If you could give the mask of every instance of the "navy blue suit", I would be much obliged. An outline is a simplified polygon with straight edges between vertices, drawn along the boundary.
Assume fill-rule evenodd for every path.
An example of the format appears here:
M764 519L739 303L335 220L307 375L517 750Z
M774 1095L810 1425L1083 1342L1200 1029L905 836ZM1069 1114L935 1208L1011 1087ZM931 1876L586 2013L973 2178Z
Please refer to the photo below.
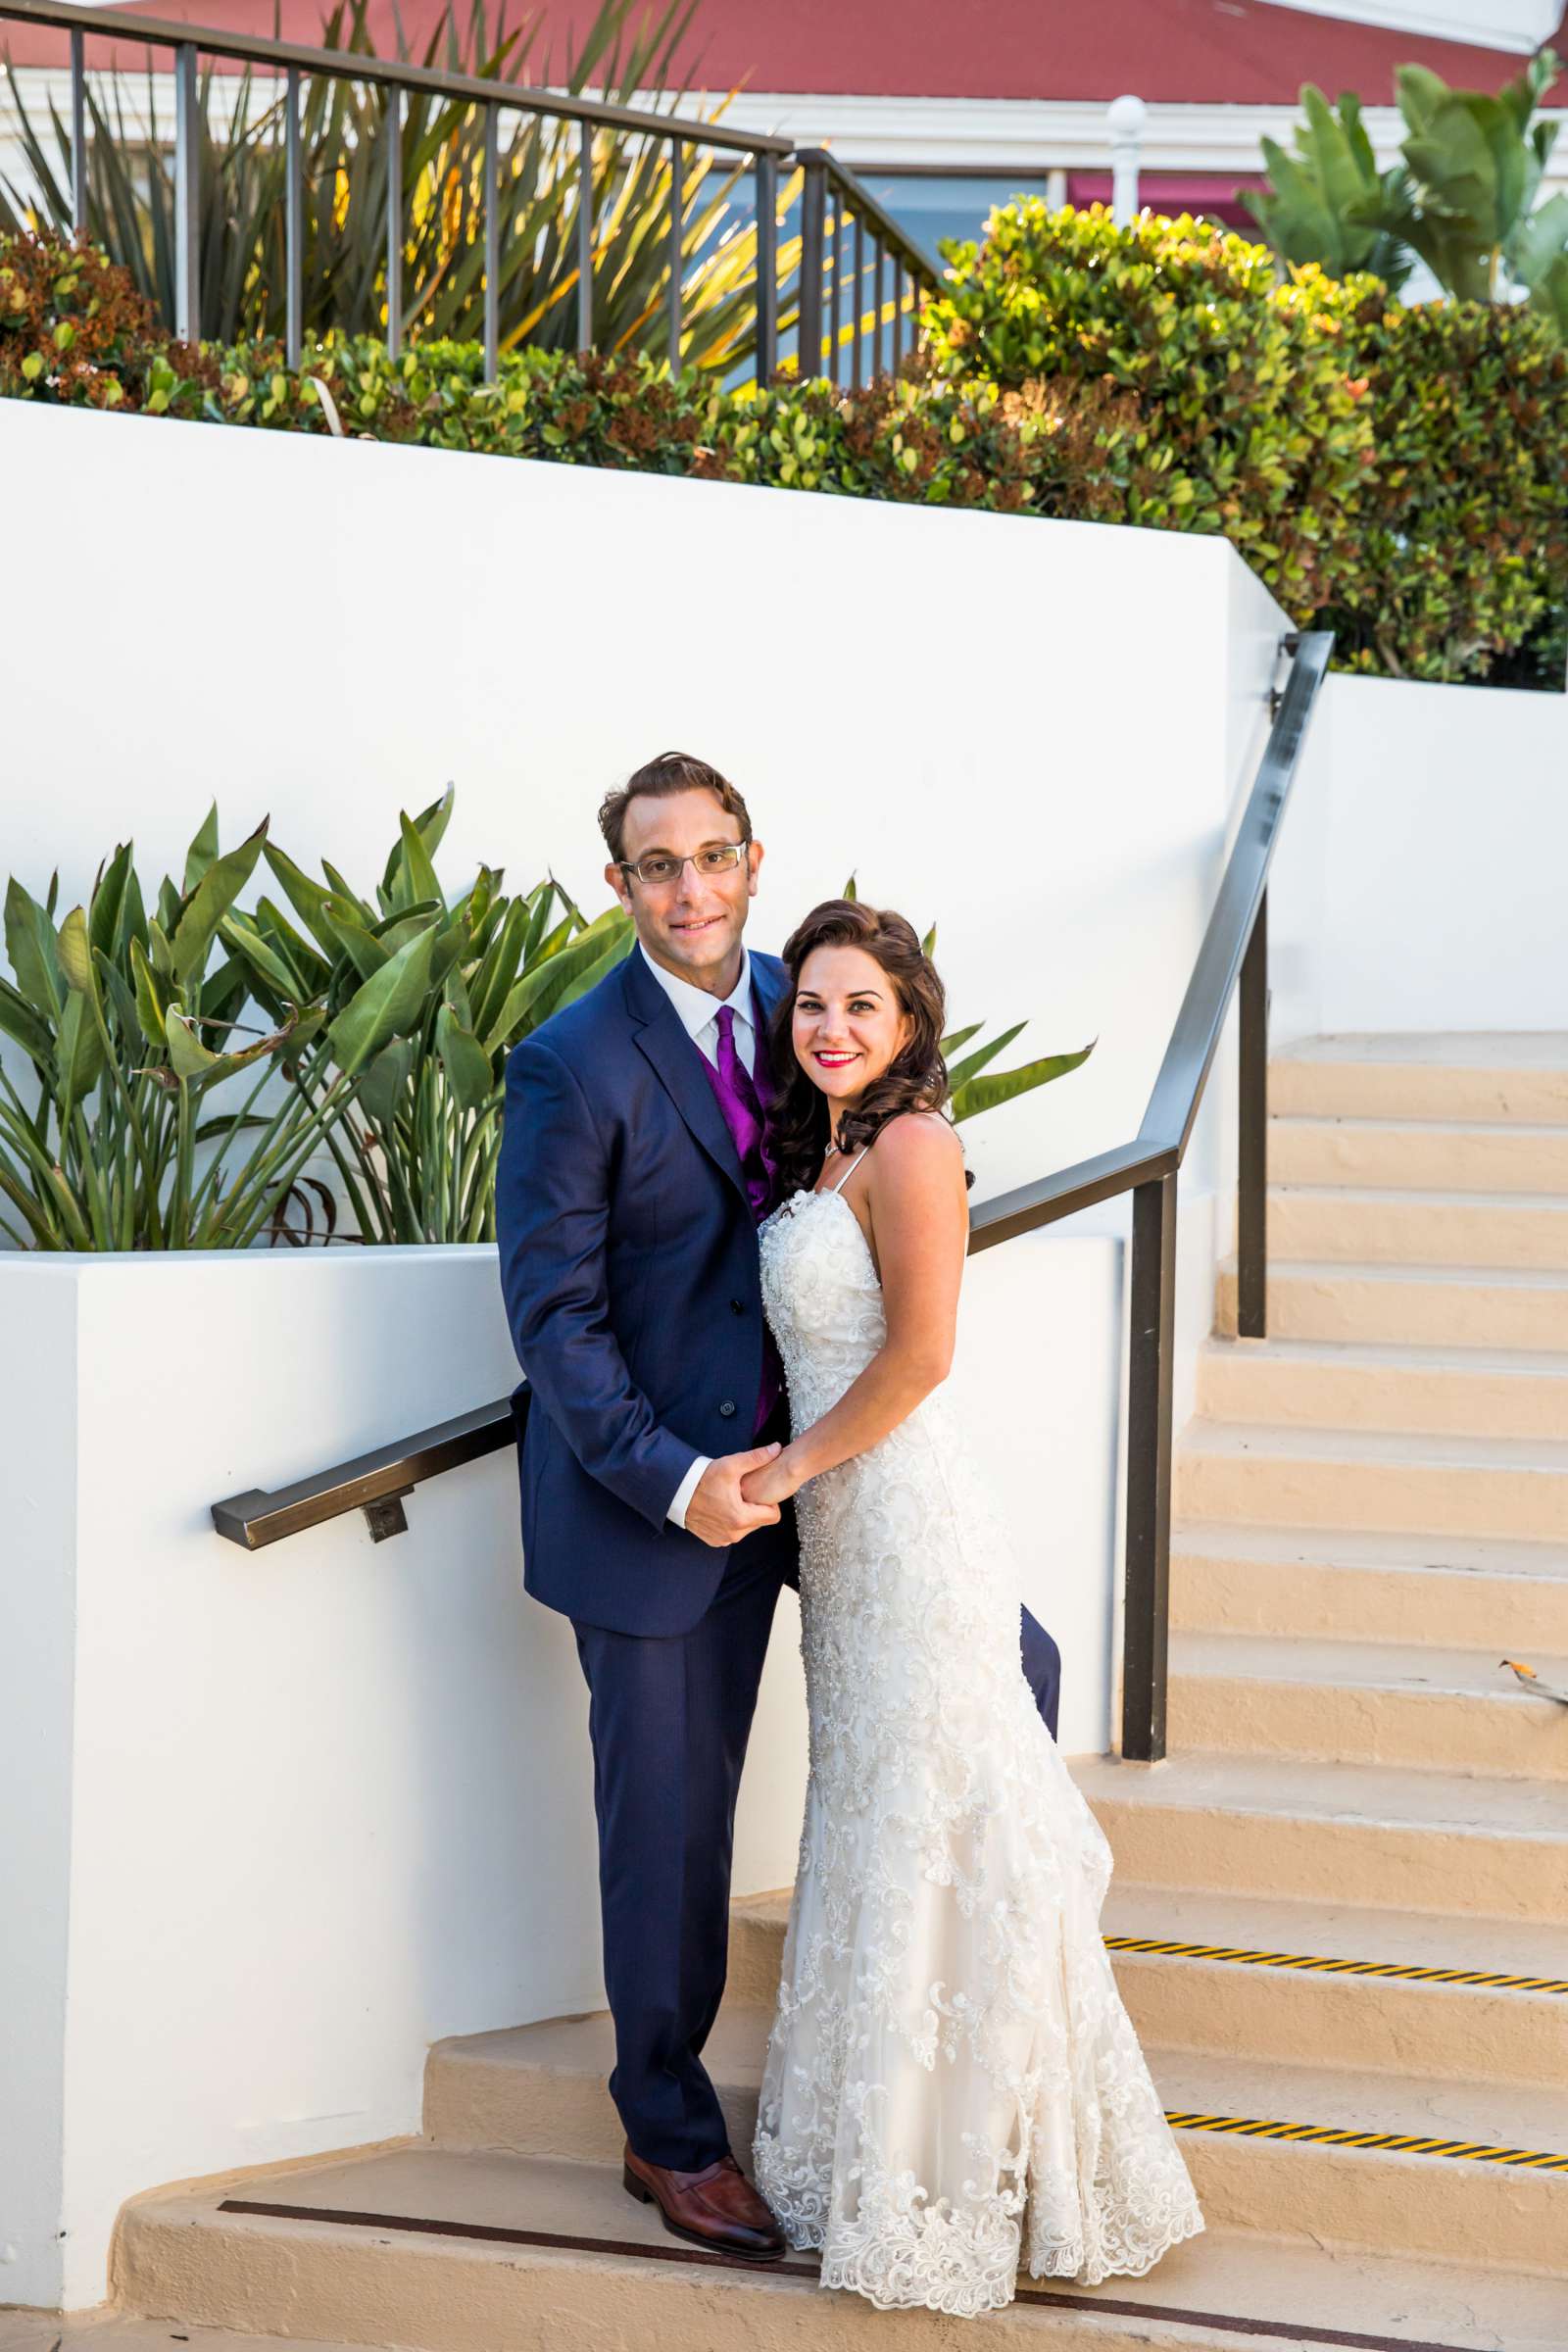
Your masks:
M736 1152L693 1040L636 949L601 984L512 1050L496 1196L501 1274L510 1326L526 1381L515 1394L526 1589L572 1620L590 1695L606 1983L617 2037L611 2086L634 2152L650 2163L696 2171L726 2151L727 2131L700 2056L724 1987L734 1805L779 1585L798 1579L793 1510L727 1550L708 1546L667 1520L667 1508L694 1458L748 1450L761 1382L763 1329L756 1230ZM1023 1668L1054 1730L1059 1668L1054 1643L1025 1611ZM765 1018L787 985L780 960L754 953L751 970ZM783 1407L760 1435L788 1439Z

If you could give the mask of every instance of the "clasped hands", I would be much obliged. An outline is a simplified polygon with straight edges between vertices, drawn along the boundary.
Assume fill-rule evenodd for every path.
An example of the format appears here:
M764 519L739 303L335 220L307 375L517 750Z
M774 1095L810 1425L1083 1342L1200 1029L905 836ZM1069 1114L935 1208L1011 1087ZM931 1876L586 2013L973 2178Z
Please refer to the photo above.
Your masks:
M713 1459L704 1473L686 1509L685 1529L714 1548L735 1544L760 1527L778 1523L781 1503L795 1494L800 1483L788 1461L785 1449L776 1442L748 1451Z

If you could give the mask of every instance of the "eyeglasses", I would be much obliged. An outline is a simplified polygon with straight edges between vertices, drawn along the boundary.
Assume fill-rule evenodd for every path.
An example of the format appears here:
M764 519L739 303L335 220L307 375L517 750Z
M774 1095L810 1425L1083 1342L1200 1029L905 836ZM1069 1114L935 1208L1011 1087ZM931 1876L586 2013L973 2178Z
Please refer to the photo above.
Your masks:
M740 863L750 843L748 837L741 842L710 845L688 857L678 858L662 853L652 853L635 861L618 860L619 868L628 875L634 874L647 886L668 885L676 880L688 862L699 876L711 877L734 870Z

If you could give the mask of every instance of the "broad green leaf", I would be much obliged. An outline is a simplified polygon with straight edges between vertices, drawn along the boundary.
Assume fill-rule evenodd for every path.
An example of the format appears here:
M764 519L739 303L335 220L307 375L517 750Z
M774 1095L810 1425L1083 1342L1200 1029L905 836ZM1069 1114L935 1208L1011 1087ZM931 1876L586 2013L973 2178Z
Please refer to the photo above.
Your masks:
M60 967L69 988L92 998L98 995L85 910L78 906L66 916L58 936L58 949Z
M634 936L632 921L617 908L603 916L575 940L545 960L536 961L512 987L496 1019L483 1038L484 1051L491 1054L510 1047L519 1037L537 1027L567 999L566 994L580 974L594 969L605 955L607 941L614 941L611 965L624 955Z
M956 1092L987 1066L1019 1035L1026 1023L1021 1021L1002 1032L998 1037L965 1057L949 1071L950 1087Z
M127 843L119 847L98 877L89 905L89 935L93 949L113 957L121 951L127 926L131 888L134 882L133 846Z
M496 1091L496 1074L490 1058L471 1031L461 1025L449 1004L443 1004L436 1021L436 1047L454 1096L461 1109L471 1112L481 1107Z
M307 985L276 946L264 938L253 917L230 911L220 923L220 935L240 959L268 982L283 998L298 1004L309 993Z
M487 1035L498 1011L520 969L524 943L531 917L527 902L514 900L470 985L471 1025L478 1036Z
M181 893L188 899L218 857L220 843L218 807L215 799L201 827L188 847Z
M940 1050L945 1060L951 1060L951 1056L979 1032L984 1025L983 1021L971 1024L943 1038L940 1044Z
M331 956L323 956L306 935L294 926L272 899L264 895L258 902L254 918L259 931L301 976L305 994L314 995L325 987L338 951L334 941Z
M1093 1044L1074 1054L1046 1056L1010 1071L989 1073L968 1081L952 1099L952 1115L956 1122L979 1114L1062 1076L1081 1065L1093 1050Z
M184 982L202 970L220 920L248 881L258 859L266 834L267 819L237 848L211 862L185 906L171 942L173 975Z
M62 1126L69 1124L71 1107L90 1094L107 1065L91 999L85 992L73 990L61 1019L57 1057L62 1107Z
M47 1065L54 1052L55 1036L53 1028L10 983L0 978L0 1032L10 1037L35 1062Z
M8 883L5 906L6 947L18 988L38 1012L57 1018L65 1004L66 987L60 969L54 928L50 915L33 901L20 882L13 878Z
M265 852L267 860L298 915L328 961L334 961L340 952L341 944L326 913L326 905L331 893L321 888L280 850L269 841ZM364 910L356 908L356 920L361 919Z
M350 896L336 894L322 903L324 919L336 942L337 956L346 955L363 981L368 980L387 965L391 952L378 941L359 918L358 903Z
M407 907L421 901L434 900L445 904L432 861L419 833L406 812L400 812L401 857L398 861L393 888L394 902L399 907Z
M359 1070L392 1038L407 1033L418 1023L429 995L431 963L437 935L428 928L410 941L363 984L331 1024L327 1036L340 1067L350 1076Z
M164 1039L174 1074L181 1081L201 1081L218 1070L221 1058L205 1046L176 1007L171 1006L166 1016Z
M385 1129L392 1126L404 1102L408 1080L417 1054L416 1042L411 1039L401 1039L387 1046L376 1055L361 1078L356 1099L369 1117Z
M122 1050L129 1050L140 1029L134 996L120 966L101 951L94 948L93 959L102 994L113 1012Z
M170 977L153 966L137 941L132 940L130 957L139 1027L148 1043L161 1047L167 1043L166 1019L170 1009L177 1001L178 992Z

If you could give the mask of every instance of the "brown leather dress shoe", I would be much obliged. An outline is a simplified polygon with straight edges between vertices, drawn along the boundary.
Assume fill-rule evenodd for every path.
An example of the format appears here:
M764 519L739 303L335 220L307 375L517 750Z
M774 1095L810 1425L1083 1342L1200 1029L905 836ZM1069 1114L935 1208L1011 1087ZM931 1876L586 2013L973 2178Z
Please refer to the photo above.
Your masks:
M649 2164L638 2158L627 2145L623 2154L623 2182L628 2193L641 2202L658 2204L666 2231L710 2250L756 2261L777 2261L786 2251L785 2240L766 2203L747 2180L730 2152L701 2171L685 2172Z

